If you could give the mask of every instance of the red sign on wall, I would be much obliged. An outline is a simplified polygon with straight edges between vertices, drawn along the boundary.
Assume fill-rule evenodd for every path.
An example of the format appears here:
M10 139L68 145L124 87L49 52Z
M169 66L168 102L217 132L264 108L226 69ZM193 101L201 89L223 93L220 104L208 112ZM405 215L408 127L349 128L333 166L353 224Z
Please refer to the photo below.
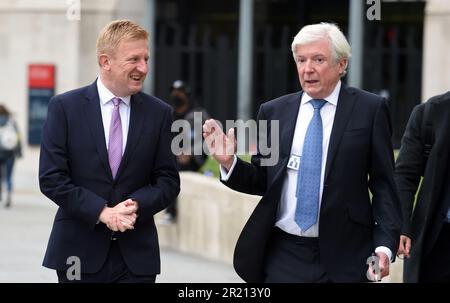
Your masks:
M29 88L55 88L55 66L52 64L30 64L28 67L28 76Z

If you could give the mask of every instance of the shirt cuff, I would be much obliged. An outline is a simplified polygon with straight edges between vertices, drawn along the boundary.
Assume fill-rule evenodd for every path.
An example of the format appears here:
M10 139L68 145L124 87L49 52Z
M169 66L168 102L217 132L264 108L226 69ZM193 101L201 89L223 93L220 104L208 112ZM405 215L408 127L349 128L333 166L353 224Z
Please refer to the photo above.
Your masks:
M101 222L100 219L100 215L99 213L98 221L97 219L96 225L97 225ZM107 204L106 202L104 207L100 213L105 209L104 208L107 207Z
M237 162L237 157L238 156L234 155L233 163L228 172L222 166L222 165L219 166L220 170L220 174L222 182L223 181L228 181L232 173Z
M390 262L392 262L392 255L393 255L391 250L388 247L384 246L380 246L375 249L375 253L381 252L385 253L388 257Z

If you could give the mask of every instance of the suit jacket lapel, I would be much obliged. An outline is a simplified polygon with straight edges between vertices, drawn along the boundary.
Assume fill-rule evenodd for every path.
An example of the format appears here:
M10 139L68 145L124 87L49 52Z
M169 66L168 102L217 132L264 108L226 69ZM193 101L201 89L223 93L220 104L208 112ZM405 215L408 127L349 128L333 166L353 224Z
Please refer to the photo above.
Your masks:
M301 98L303 91L295 94L288 100L283 112L279 119L280 135L280 160L290 157L290 153L291 151L296 124L298 114L301 101Z
M275 167L276 172L274 175L274 179L271 184L272 185L276 182L278 178L284 178L287 164L290 156L296 124L301 98L302 92L298 92L300 93L295 94L287 101L282 113L276 118L279 122L279 131L280 135L279 140L279 159L278 163Z
M99 155L101 162L110 178L112 179L112 175L111 170L109 164L104 131L100 106L100 102L97 88L96 81L88 87L86 97L83 101L84 112L90 127L97 151Z
M136 145L139 140L139 135L140 135L144 120L144 116L142 106L143 101L139 94L131 95L130 106L130 121L126 147L117 173L116 179L118 179L126 166L128 162L131 157Z
M332 166L332 163L335 157L344 132L347 124L350 119L351 115L356 99L353 95L347 88L343 83L339 95L332 131L328 150L326 165L325 174L324 180L326 180Z

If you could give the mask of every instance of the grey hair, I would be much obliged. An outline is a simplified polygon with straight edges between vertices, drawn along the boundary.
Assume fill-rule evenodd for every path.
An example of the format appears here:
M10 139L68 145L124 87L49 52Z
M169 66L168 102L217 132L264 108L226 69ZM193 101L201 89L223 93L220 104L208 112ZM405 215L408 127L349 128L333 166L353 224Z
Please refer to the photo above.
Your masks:
M346 74L346 70L348 65L348 60L351 56L351 48L345 36L342 32L337 25L330 23L321 22L323 23L308 25L304 26L297 34L294 38L291 47L293 54L295 60L295 53L297 46L302 45L306 45L315 42L324 38L328 39L330 43L332 56L335 62L338 63L342 59L347 59L347 63L341 76L342 77Z

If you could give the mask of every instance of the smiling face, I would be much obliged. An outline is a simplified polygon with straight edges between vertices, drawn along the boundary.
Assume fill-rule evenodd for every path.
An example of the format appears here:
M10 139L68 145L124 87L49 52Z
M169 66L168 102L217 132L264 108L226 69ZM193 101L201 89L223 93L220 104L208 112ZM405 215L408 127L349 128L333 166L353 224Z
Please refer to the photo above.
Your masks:
M345 58L341 59L337 62L332 56L330 43L328 39L324 38L304 45L297 45L294 56L301 86L306 93L311 97L315 99L322 99L330 95L334 89L340 78L340 76L345 70L347 59Z
M132 40L125 40L121 41L116 49L109 54L101 54L99 58L101 69L101 77L104 84L115 96L120 97L128 96L139 92L142 88L148 69L148 61L149 57L148 44L148 40L144 39L134 39Z

